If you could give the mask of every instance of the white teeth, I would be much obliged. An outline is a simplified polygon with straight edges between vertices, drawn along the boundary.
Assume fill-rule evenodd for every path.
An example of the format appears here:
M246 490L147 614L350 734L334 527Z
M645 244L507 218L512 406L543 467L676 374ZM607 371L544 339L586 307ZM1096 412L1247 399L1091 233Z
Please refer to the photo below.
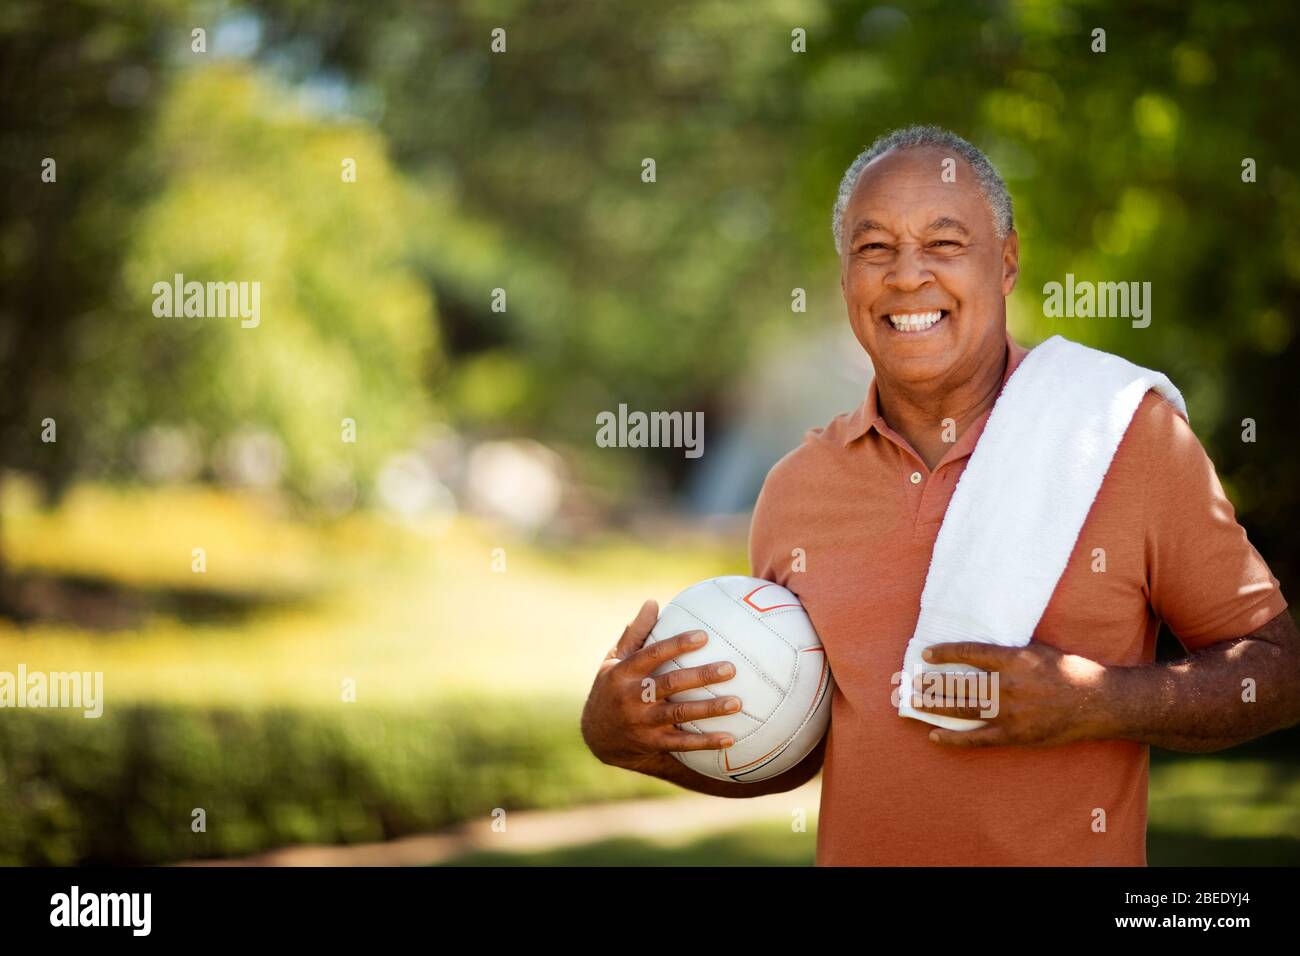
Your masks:
M901 313L888 315L889 322L899 331L921 331L929 328L938 322L942 317L942 311L932 311L920 313Z

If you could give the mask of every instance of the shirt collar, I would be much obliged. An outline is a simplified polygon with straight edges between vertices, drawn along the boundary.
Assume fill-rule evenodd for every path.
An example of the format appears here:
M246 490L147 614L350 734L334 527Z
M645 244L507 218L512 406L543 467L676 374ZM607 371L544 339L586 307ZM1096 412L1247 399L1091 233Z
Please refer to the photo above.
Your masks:
M873 428L880 431L889 427L880 413L878 403L878 386L874 376L869 384L865 400L852 414L848 420L841 438L842 444L846 446L860 438ZM1002 382L1003 386L1029 351L1016 343L1008 330L1006 334L1007 360Z

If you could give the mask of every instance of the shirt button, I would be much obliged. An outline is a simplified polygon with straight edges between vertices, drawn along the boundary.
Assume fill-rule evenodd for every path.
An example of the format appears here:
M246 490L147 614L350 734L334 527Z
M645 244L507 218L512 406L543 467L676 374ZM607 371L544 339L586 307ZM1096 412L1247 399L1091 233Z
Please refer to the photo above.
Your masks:
M917 484L921 482L922 478L921 473L914 471L910 476L910 480L912 484Z

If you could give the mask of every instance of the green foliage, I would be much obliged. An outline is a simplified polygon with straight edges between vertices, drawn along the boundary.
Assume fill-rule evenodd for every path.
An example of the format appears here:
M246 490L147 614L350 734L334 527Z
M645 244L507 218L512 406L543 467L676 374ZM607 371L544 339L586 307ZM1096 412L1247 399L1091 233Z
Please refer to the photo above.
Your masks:
M133 212L155 186L140 146L152 123L156 102L167 81L167 53L179 38L186 5L182 0L154 0L124 5L108 0L76 0L60 4L56 13L38 0L12 0L0 7L0 181L4 192L0 204L0 377L5 397L0 404L0 465L29 469L57 491L88 463L75 435L95 427L94 398L65 388L79 333L88 325L113 320L121 252L131 236ZM55 418L62 441L41 443L41 421ZM56 182L42 182L45 160L55 161Z
M96 458L120 464L122 440L153 424L196 428L209 449L226 436L248 427L266 428L284 444L289 486L310 493L324 476L350 475L364 485L383 455L408 442L431 410L423 389L432 357L434 328L429 292L407 265L404 234L409 227L405 186L388 165L381 140L363 127L311 118L282 90L240 66L223 66L189 72L176 82L154 131L150 151L162 174L156 197L141 214L124 262L125 304L114 320L89 327L78 345L86 358L68 385L100 409L99 426L85 437ZM155 282L170 283L177 272L187 280L260 282L260 325L244 329L239 318L158 318L152 310ZM341 421L356 420L356 444L341 442ZM343 158L356 160L357 183L342 181Z
M789 315L789 288L808 278L791 258L785 210L810 198L788 174L800 152L792 138L800 108L789 30L822 17L816 3L558 3L542 7L451 2L427 12L400 2L324 6L272 1L255 5L265 24L267 53L307 36L318 42L320 58L384 104L376 118L399 162L419 183L453 184L463 216L492 226L491 269L450 270L443 255L428 265L441 293L465 300L456 338L510 348L528 363L538 385L524 407L502 406L497 424L590 444L595 412L626 400L636 407L697 407L746 365L754 326ZM487 311L490 289L508 287L511 305L505 315ZM490 31L498 25L507 30L507 53L489 52ZM642 161L655 159L656 182L642 182ZM300 76L320 68L311 60Z
M215 710L138 705L92 721L67 712L7 712L0 731L0 865L147 864L242 855L297 843L347 843L383 840L473 819L486 820L494 809L540 808L666 792L666 785L605 767L592 759L581 740L571 702L508 702L474 699L417 709L376 711L350 705L314 712L293 709ZM191 831L195 808L206 811L206 832Z

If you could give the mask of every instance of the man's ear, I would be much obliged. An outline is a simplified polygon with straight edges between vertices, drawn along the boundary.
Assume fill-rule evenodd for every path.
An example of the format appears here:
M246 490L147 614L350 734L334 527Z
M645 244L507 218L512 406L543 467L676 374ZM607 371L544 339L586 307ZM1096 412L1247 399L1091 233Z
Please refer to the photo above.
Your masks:
M1013 229L1004 241L1002 258L1003 262L1002 293L1004 298L1009 296L1015 287L1019 272L1018 260L1019 256L1018 233Z

